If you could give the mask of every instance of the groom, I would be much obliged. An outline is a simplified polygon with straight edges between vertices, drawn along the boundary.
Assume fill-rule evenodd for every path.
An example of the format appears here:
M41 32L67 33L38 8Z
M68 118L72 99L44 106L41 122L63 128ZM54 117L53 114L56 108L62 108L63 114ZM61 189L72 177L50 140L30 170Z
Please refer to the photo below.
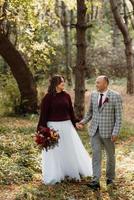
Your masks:
M121 96L116 92L108 89L109 81L108 77L104 76L99 76L96 80L96 85L97 91L92 93L91 96L90 104L89 109L87 113L83 119L78 123L77 122L76 127L79 129L83 128L84 124L88 123L91 120L90 134L91 138L91 143L93 158L92 156L93 176L93 181L87 185L89 186L89 187L95 190L100 189L100 184L99 182L101 174L101 154L102 146L103 146L106 152L107 157L106 176L106 182L107 186L111 186L113 185L113 181L115 177L115 142L119 133L121 125L122 105L122 103Z

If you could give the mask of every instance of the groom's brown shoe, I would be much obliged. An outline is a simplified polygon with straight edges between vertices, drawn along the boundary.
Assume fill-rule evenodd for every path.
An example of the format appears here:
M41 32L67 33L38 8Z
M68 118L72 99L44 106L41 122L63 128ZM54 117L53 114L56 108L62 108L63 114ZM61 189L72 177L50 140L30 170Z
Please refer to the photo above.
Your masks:
M100 190L100 183L95 181L90 182L92 183L87 184L88 187L94 190Z

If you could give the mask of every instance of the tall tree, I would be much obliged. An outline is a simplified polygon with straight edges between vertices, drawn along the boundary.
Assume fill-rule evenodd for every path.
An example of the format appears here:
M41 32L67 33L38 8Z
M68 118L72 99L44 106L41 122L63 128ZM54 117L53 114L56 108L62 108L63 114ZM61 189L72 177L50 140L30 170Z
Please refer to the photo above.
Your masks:
M130 0L131 3L133 7L133 11L134 9L134 0Z
M72 84L72 76L71 61L71 30L70 19L71 15L69 14L71 14L66 5L64 2L65 1L60 2L62 3L62 12L61 23L64 29L64 35L65 47L66 63L66 73L68 84L69 85L71 86Z
M2 8L2 13L0 21L0 55L2 55L2 56L7 63L9 65L13 75L16 80L20 91L21 97L20 108L20 112L25 113L33 113L37 112L37 94L36 85L33 78L32 74L26 64L22 56L9 39L8 37L9 35L9 29L7 29L8 25L7 27L8 22L6 13L7 11L7 5L8 1L6 0L5 1Z
M119 28L122 33L124 40L125 50L127 65L127 93L130 94L134 94L134 63L133 56L132 43L132 39L130 35L128 25L126 21L124 20L122 15L120 14L119 10L120 0L110 0L111 7L113 14L115 20Z
M25 113L36 113L37 111L37 93L36 86L31 73L24 60L20 54L15 48L8 38L4 35L5 34L0 33L0 53L4 59L8 64L9 65L13 75L17 82L20 92L21 95L20 112Z
M111 12L111 25L113 33L112 32L112 37L113 47L116 47L114 48L119 49L121 44L121 34L119 29L116 23L112 14Z
M86 61L86 31L87 27L86 20L86 13L87 9L86 7L85 0L77 0L77 21L76 28L77 48L77 57L75 73L75 99L74 106L76 114L76 115L78 118L82 118L84 114L84 105L85 87L85 79Z
M60 0L56 0L55 5L55 11L57 16L59 17L61 25L62 25L64 32L64 38L65 54L65 59L66 71L65 69L66 73L66 76L68 84L69 85L71 86L72 84L72 65L71 60L72 62L71 55L71 10L69 10L65 2Z

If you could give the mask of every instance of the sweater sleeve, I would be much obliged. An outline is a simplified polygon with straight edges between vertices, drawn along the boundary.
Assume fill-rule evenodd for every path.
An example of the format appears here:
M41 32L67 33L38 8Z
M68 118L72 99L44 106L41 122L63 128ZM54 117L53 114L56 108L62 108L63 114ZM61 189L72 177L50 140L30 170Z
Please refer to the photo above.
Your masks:
M70 95L68 93L69 105L69 109L71 120L74 126L77 126L74 124L80 120L77 120L75 116L73 107Z
M40 126L47 127L48 115L50 103L50 99L49 94L46 94L44 98L42 100L40 108L40 115L37 127L37 132L39 130Z

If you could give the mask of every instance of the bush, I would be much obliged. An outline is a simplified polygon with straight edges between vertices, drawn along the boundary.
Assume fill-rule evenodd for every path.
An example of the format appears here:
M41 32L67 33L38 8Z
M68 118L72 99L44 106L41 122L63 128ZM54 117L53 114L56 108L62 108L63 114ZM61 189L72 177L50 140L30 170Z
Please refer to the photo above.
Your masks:
M127 73L126 68L126 62L125 58L124 47L119 48L118 50L112 47L111 48L105 47L99 47L92 49L93 48L89 48L87 52L87 67L88 65L87 72L87 77L98 76L96 75L104 74L115 78L120 77L118 78L126 77ZM89 53L89 57L88 55Z
M0 106L1 114L10 113L14 113L19 105L20 103L20 95L18 87L16 81L11 74L5 74L7 75L0 74L0 90L1 88L0 97L0 102L1 102Z

